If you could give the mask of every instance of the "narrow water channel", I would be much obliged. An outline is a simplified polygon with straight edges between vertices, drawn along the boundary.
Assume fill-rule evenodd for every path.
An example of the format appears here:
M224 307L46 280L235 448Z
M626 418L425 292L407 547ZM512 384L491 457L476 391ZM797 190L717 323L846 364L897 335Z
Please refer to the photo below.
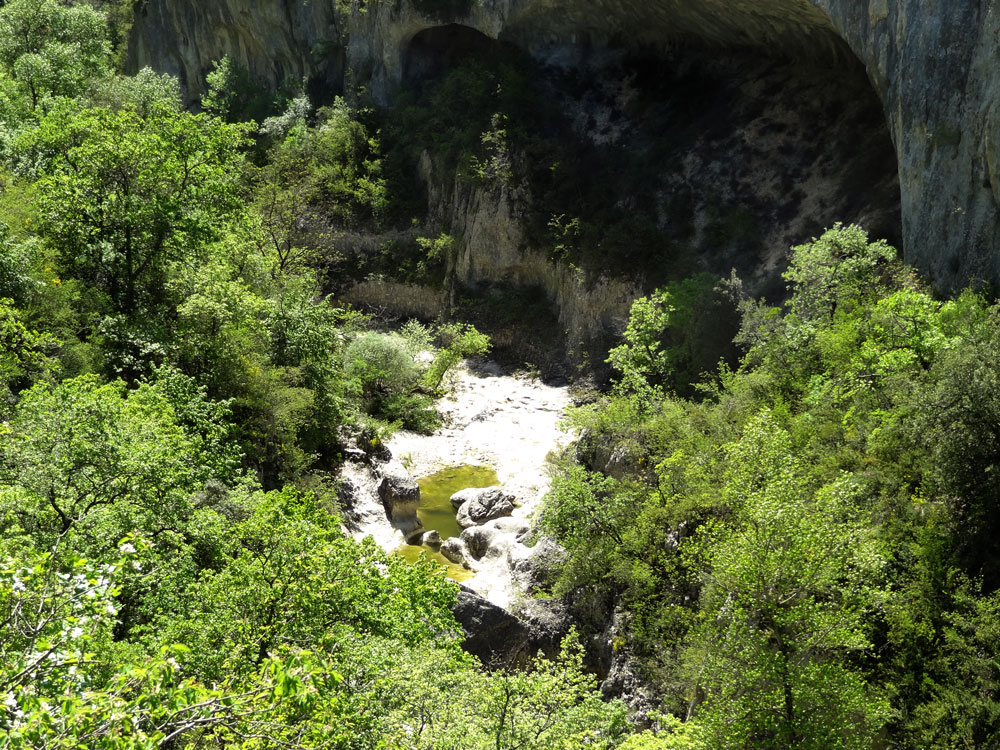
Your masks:
M449 500L454 493L466 488L488 487L499 483L498 476L492 468L481 466L459 466L445 469L417 480L421 493L421 497L417 515L426 531L437 530L442 540L459 535L462 530L456 519L456 511ZM446 567L448 577L458 581L464 581L473 577L475 573L450 561L438 552L425 545L404 545L397 548L396 553L413 563L422 555Z

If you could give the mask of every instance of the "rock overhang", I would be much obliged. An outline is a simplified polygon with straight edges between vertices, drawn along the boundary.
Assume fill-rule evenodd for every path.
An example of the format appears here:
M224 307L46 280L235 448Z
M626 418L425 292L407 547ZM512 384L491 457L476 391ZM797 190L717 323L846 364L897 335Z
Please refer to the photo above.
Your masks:
M405 49L415 35L435 25L458 22L495 39L515 44L544 59L572 63L603 45L624 43L647 47L696 44L720 48L747 48L823 64L861 64L880 98L897 153L901 189L905 257L943 289L954 289L973 279L1000 282L1000 188L997 184L1000 117L1000 71L995 62L1000 27L1000 6L992 0L957 0L928 7L898 0L482 0L443 4L444 13L426 12L441 5L433 0L419 0L423 13L409 0L355 3L346 15L333 0L222 0L151 0L143 5L133 31L130 64L178 74L195 93L212 60L229 53L263 81L279 86L281 76L323 76L330 82L342 75L347 91L362 87L378 102L388 105L402 75Z

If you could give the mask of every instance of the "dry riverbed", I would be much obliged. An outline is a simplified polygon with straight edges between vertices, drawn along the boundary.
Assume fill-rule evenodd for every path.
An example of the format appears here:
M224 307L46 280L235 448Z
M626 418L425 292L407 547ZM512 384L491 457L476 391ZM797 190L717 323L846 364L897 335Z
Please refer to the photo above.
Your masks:
M416 480L446 468L467 465L488 466L495 471L502 486L517 498L513 519L529 522L550 485L546 456L565 447L573 438L559 426L571 401L567 388L548 386L536 379L504 373L498 365L488 363L474 369L463 366L452 375L450 395L441 400L438 407L444 419L444 426L432 435L421 435L404 431L397 432L388 443L389 449ZM516 539L516 532L499 535L495 548L481 559L470 561L473 576L463 582L497 605L509 608L515 595L510 566L510 561L531 554ZM360 530L360 534L371 533L384 548L391 549L402 544L402 536L388 528L383 519Z

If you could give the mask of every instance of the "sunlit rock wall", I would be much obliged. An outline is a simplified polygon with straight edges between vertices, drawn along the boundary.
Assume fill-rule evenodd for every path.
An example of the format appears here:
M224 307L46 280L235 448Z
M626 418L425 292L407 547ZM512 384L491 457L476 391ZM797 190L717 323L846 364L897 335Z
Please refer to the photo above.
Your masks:
M344 72L343 62L345 31L330 0L148 0L137 7L126 65L133 71L148 67L178 76L190 102L196 102L205 88L205 77L215 61L227 56L248 71L255 82L275 89L288 82L299 84L305 79L335 90L342 89Z

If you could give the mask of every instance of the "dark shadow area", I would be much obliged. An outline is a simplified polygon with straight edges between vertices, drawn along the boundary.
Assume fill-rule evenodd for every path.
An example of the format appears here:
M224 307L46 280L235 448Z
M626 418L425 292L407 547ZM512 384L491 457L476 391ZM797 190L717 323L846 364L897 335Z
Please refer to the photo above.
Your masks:
M417 91L422 90L424 82L442 77L450 70L471 59L480 58L499 59L516 53L516 48L497 41L470 27L458 24L448 24L426 29L415 35L409 43L404 60L403 77L406 86Z
M384 142L400 166L399 175L430 176L435 230L461 236L477 219L464 213L506 198L522 251L533 251L584 273L580 294L587 296L602 275L627 279L647 291L703 273L724 279L735 269L748 293L778 303L786 293L782 274L790 247L810 240L838 222L861 224L873 238L885 238L897 246L901 239L900 200L896 157L881 105L860 64L854 58L820 64L766 56L756 50L718 51L695 46L665 52L622 47L616 50L580 48L558 59L576 59L574 66L546 66L517 48L458 24L424 29L410 41L404 56L404 77L395 108L385 115ZM619 336L621 321L594 320L589 341L564 343L563 350L582 354L595 372L606 371L607 346ZM489 295L470 305L467 311L495 333L518 325L509 319L490 327ZM713 341L728 340L735 331L732 314L718 315L719 330L700 330L699 335ZM524 330L510 342L511 355L542 358L538 351L523 354ZM535 315L534 305L511 305L506 315Z

